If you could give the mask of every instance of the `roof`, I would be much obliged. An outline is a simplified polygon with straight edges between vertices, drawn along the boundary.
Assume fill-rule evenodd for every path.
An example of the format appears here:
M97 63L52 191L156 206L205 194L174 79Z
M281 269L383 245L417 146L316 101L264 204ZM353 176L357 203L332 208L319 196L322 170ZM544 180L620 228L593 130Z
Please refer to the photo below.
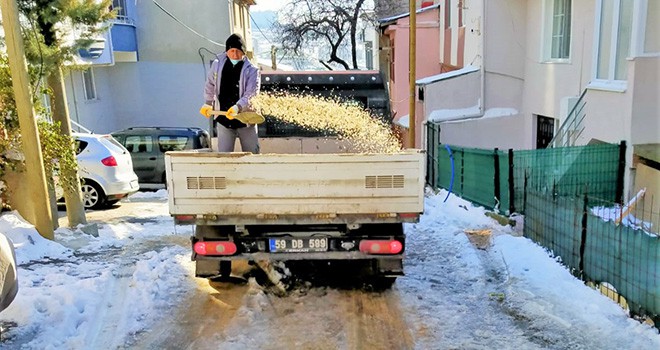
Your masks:
M402 14L380 19L378 21L381 27L387 26L394 23L399 19L407 17L410 15L410 11L406 13ZM425 12L434 9L438 9L440 6L440 4L437 4L429 6L417 10L416 12L417 14Z
M460 76L479 71L481 68L474 66L466 66L466 67L456 70L420 79L416 81L416 85L427 85L436 82L456 77Z

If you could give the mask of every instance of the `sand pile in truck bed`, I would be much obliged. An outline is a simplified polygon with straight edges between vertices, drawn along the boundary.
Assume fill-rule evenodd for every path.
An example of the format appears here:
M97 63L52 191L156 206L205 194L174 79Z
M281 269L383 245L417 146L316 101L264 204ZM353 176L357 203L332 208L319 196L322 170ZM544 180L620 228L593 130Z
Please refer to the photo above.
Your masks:
M308 130L321 131L327 131L337 134L338 138L348 141L358 153L396 153L401 151L401 145L392 132L390 127L360 106L343 103L329 98L314 96L293 95L281 92L261 93L250 102L258 113L275 118L279 120L297 125Z

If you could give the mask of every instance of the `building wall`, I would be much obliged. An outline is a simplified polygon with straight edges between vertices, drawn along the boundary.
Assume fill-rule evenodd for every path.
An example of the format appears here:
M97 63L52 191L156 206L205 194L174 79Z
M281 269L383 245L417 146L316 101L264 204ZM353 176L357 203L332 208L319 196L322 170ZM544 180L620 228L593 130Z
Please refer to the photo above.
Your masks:
M562 105L561 100L567 97L578 97L590 81L592 56L593 28L595 5L593 0L573 1L572 11L573 15L571 35L570 58L567 62L557 63L545 62L542 55L544 30L543 25L533 26L528 26L527 31L526 44L525 81L523 113L525 117L526 143L526 148L534 148L536 141L536 115L556 118L555 125L558 126L566 116L566 111L561 109ZM528 2L527 17L527 23L543 23L543 1Z
M197 113L203 101L203 90L205 73L215 56L204 49L215 53L224 52L224 42L231 33L230 9L231 5L224 1L200 0L192 8L187 2L171 1L160 4L180 21L190 26L205 37L222 45L215 44L199 36L187 29L149 1L136 2L135 11L127 14L134 19L137 30L138 62L118 62L111 66L95 66L94 71L98 100L85 102L80 74L76 72L66 78L68 91L74 90L79 93L67 95L72 119L97 132L110 132L133 126L190 126L207 127L207 120ZM126 1L132 5L134 1Z
M391 44L394 49L394 77L390 76L391 82L390 89L392 104L392 110L395 115L395 120L409 114L409 73L410 69L409 60L409 16L400 19L386 30L385 34L391 37ZM416 40L418 47L416 58L416 75L417 79L435 75L441 73L441 64L439 54L440 33L439 28L439 12L437 8L422 12L417 14L417 25ZM423 115L418 121L423 121ZM386 66L380 69L388 69Z
M519 149L520 145L523 141L523 124L520 122L521 116L508 116L504 117L466 120L455 122L446 122L441 124L440 143L465 147L491 149L498 148L503 150L508 149Z
M82 72L78 70L73 70L66 73L64 78L68 104L70 120L96 133L106 133L115 130L116 126L115 109L116 104L114 102L110 85L106 83L111 78L106 68L98 67L92 68L96 84L96 91L97 99L93 100L86 100L83 82ZM79 129L72 122L72 130L77 131L83 131Z
M468 147L480 147L491 148L495 147L520 149L525 147L525 122L522 113L491 118L488 113L500 109L521 112L523 99L525 68L526 1L492 1L470 1L464 9L465 22L465 48L464 65L480 66L485 58L485 74L482 82L481 72L458 78L459 85L451 80L441 81L427 86L425 113L428 119L432 112L446 108L465 108L476 107L477 112L467 116L467 120L443 122L441 126L441 142ZM437 104L431 102L434 98L451 102ZM482 11L486 11L485 19ZM481 47L485 47L485 54ZM477 76L479 81L474 81Z
M654 57L637 57L632 63L629 72L632 72L634 79L632 83L634 93L633 97L631 119L632 123L631 128L631 137L633 144L637 144L660 143L660 58Z

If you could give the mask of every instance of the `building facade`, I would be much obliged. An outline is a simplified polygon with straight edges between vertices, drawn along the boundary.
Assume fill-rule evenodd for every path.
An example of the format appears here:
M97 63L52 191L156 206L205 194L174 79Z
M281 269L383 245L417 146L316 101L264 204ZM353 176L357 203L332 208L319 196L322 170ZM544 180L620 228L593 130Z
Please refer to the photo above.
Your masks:
M82 70L71 70L65 79L70 115L75 129L77 124L97 133L105 133L136 126L185 126L208 127L208 121L197 113L203 101L203 88L206 72L215 54L224 51L224 42L231 33L240 33L245 37L249 58L252 54L249 8L255 0L214 1L210 0L198 0L193 7L187 2L167 0L147 1L113 0L113 8L119 12L105 38L105 48L100 55L81 54L82 60L89 68Z
M660 2L651 0L512 0L438 0L440 27L451 29L451 37L464 38L462 58L453 42L448 47L446 31L440 43L442 64L448 62L458 70L417 77L417 111L423 115L417 119L417 148L423 145L423 122L440 123L442 143L478 148L525 149L579 145L601 142L616 143L627 142L628 192L640 186L634 179L637 168L658 167L660 154ZM418 36L418 55L435 45ZM659 181L656 175L649 177L648 183Z

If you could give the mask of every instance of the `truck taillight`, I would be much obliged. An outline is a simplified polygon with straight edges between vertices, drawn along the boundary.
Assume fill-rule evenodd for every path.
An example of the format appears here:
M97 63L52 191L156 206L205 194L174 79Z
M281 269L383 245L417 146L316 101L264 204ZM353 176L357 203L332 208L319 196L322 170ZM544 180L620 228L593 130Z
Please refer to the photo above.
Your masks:
M176 215L174 216L175 220L176 220L180 222L190 221L194 221L196 218L196 216L194 215Z
M369 254L399 254L403 249L402 243L396 240L364 240L360 242L359 249L361 252Z
M232 255L236 253L237 249L236 245L232 242L224 241L203 241L194 243L194 250L196 254L203 255Z
M399 217L402 218L411 218L416 219L420 216L419 215L418 213L399 213Z

